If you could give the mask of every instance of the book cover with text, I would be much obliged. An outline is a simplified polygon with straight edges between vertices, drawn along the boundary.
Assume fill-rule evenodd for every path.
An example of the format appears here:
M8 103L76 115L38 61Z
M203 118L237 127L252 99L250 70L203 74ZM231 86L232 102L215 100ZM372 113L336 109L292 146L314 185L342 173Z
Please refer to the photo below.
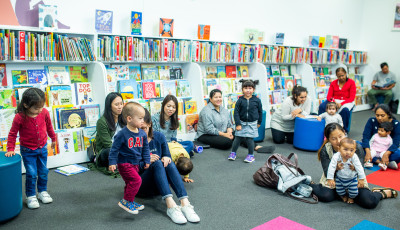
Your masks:
M57 6L55 5L46 5L43 4L39 5L39 29L44 30L57 30L58 26L57 17Z
M198 27L198 31L197 35L198 39L207 40L211 39L210 38L210 25L203 25L199 24Z
M142 35L142 12L131 11L131 35Z
M100 10L96 10L95 13L95 29L97 33L112 33L113 17L113 12L111 11Z
M162 37L173 37L174 21L174 19L160 18L159 29L159 36Z

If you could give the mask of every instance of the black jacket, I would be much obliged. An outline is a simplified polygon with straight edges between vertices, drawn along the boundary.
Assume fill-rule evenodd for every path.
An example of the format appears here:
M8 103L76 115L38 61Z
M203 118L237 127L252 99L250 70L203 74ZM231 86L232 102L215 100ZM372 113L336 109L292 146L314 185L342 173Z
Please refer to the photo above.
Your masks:
M241 121L246 122L252 122L257 121L261 126L262 118L262 104L260 99L253 95L249 100L245 99L244 96L239 97L238 101L236 103L234 113L235 126L241 125Z

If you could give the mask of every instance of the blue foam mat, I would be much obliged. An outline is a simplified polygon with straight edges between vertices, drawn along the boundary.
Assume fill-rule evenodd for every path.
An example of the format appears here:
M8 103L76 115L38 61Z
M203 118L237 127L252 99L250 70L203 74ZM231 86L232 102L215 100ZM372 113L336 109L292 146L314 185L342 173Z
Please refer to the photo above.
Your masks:
M350 229L351 230L394 230L392 229L367 220L364 220L362 221Z

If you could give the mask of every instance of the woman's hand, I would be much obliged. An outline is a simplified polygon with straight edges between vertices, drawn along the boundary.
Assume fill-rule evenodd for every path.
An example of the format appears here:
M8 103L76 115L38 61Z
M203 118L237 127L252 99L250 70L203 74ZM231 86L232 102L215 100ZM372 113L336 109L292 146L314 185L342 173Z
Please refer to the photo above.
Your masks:
M159 160L159 156L156 154L151 154L150 157L150 163L152 163L158 160Z
M164 167L165 167L169 166L167 165L171 163L171 158L169 157L164 157L160 160L163 162Z
M329 179L328 178L327 183L330 188L334 188L335 186L335 181L333 179Z
M366 154L365 155L364 162L372 162L371 154L370 149L371 148L365 148L365 152Z
M6 157L10 157L16 154L15 153L14 151L10 151L6 153L5 154Z
M183 178L183 181L187 183L192 183L195 181L193 179L185 178Z
M239 125L237 127L236 125L236 130L239 131L243 128L241 127L243 126Z
M343 161L338 161L336 169L338 172L338 170L342 170L344 166L345 165L341 162Z
M336 102L336 104L339 110L341 108L342 104L338 102Z
M299 108L296 109L291 112L292 117L295 117L303 111Z
M304 118L305 118L305 116L301 114L299 114L295 117Z
M390 151L386 151L383 155L381 159L382 159L382 163L386 165L390 164L389 163L389 157L391 153Z
M349 165L350 170L355 171L356 171L355 166L352 164Z
M358 186L356 187L360 188L364 188L364 179L359 179L358 182Z

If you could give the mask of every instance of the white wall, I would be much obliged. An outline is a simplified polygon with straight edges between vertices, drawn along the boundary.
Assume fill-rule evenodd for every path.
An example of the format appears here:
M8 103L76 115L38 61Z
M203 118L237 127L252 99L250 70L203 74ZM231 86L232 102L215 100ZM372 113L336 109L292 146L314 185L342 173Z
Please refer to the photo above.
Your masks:
M369 53L370 61L371 66L378 71L380 70L380 63L387 62L389 66L390 71L396 74L398 83L393 91L395 94L395 99L400 99L400 31L391 31L394 18L395 4L400 2L395 0L366 0L365 3L363 20L362 22L361 45L367 49Z

